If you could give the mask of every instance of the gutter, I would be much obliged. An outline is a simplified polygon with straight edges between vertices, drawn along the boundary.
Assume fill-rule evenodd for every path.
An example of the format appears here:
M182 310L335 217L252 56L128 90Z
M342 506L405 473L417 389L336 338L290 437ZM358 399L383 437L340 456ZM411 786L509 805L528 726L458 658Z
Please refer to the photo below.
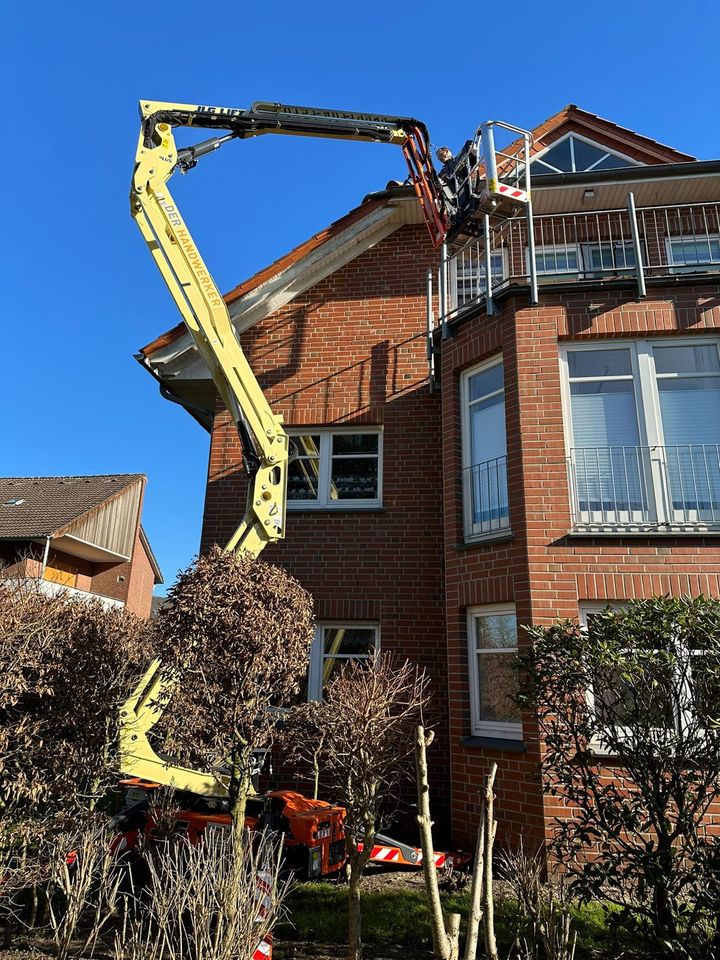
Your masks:
M532 190L578 186L589 184L615 183L624 182L628 183L679 178L695 178L712 175L720 174L720 160L696 161L669 164L662 164L570 173L563 173L532 176Z
M138 353L133 356L144 370L148 372L159 385L159 392L163 398L177 404L186 410L209 434L212 430L213 413L182 398L169 387L156 372L151 365L149 358L142 353Z

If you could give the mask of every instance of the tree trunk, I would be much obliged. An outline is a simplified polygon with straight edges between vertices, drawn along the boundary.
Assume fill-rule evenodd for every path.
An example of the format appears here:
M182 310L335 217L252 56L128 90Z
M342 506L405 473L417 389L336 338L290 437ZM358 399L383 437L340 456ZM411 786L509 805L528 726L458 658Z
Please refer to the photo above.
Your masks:
M464 956L464 960L476 960L479 937L479 926L483 916L482 903L484 867L485 825L484 810L483 810L478 828L476 846L475 861L473 869L470 897L470 904Z
M482 900L484 923L485 952L487 960L498 960L498 956L494 925L494 911L492 858L495 835L497 825L494 819L494 797L493 788L498 764L493 763L486 782L483 810L485 847L483 858L483 893Z
M432 742L433 736L432 732L426 739L423 725L418 725L416 729L415 754L419 813L417 819L419 827L422 853L422 862L426 891L428 896L431 915L431 925L434 955L441 960L451 960L453 951L453 941L449 931L446 927L441 904L437 876L437 872L433 856L432 824L429 800L429 785L427 765L426 749ZM456 958L458 944L459 926L457 926L454 945ZM453 914L448 920L448 929L451 918L458 915Z
M361 890L362 872L356 860L352 857L350 867L350 874L348 894L348 941L347 960L362 960L361 917L361 902L360 898Z

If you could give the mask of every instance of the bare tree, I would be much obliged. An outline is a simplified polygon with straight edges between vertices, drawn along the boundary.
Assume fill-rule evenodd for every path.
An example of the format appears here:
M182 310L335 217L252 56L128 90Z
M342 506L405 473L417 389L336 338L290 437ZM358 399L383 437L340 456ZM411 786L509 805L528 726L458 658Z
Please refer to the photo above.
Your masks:
M413 732L427 698L427 677L409 662L399 663L390 654L376 654L371 663L352 661L331 679L326 689L325 701L318 706L317 724L324 731L323 770L338 799L346 808L346 850L350 871L348 897L349 935L348 960L360 960L362 952L360 892L364 870L370 858L377 833L396 810L401 782L412 779Z
M163 721L167 751L184 762L207 769L229 769L228 789L237 845L242 843L246 801L251 785L254 752L270 747L277 732L277 709L291 703L307 673L309 650L313 634L312 600L309 594L284 570L255 558L227 553L216 548L181 573L157 619L157 647L163 670L172 686L166 699Z

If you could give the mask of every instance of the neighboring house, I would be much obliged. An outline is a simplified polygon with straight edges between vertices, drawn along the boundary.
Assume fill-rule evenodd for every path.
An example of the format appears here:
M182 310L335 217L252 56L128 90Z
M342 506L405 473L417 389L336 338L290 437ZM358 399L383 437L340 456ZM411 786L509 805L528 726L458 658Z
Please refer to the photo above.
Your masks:
M471 843L479 809L479 788L492 760L497 760L500 830L544 835L558 806L542 795L537 774L539 743L533 716L520 716L507 698L514 685L510 660L524 636L518 625L587 616L605 604L659 593L720 595L720 161L703 162L570 105L534 131L532 175L539 302L532 306L525 218L492 226L488 239L492 297L487 298L484 236L449 251L441 266L445 303L427 299L428 275L439 267L411 192L403 187L371 195L358 208L225 296L237 331L268 398L296 440L297 457L290 468L288 538L264 554L288 567L315 596L318 626L309 679L310 695L319 696L330 672L345 656L366 655L378 644L426 666L432 678L438 737L431 754L436 821L449 814L456 843ZM202 547L228 539L245 508L239 439L182 324L142 350L140 359L212 434Z
M163 582L162 575L140 521L146 477L139 474L63 477L0 478L0 559L6 576L38 578L47 593L65 591L80 596L92 596L110 607L124 608L145 619L150 616L153 586Z

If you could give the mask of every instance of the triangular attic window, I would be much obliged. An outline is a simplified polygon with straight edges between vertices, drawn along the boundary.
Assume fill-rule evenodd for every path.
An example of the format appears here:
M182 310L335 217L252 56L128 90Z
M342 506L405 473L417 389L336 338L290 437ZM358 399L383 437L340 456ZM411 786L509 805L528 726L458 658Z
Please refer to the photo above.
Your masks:
M600 169L614 169L633 166L632 162L606 149L602 145L591 143L573 135L569 135L550 147L537 159L531 163L531 176L539 176L567 172L582 172Z

